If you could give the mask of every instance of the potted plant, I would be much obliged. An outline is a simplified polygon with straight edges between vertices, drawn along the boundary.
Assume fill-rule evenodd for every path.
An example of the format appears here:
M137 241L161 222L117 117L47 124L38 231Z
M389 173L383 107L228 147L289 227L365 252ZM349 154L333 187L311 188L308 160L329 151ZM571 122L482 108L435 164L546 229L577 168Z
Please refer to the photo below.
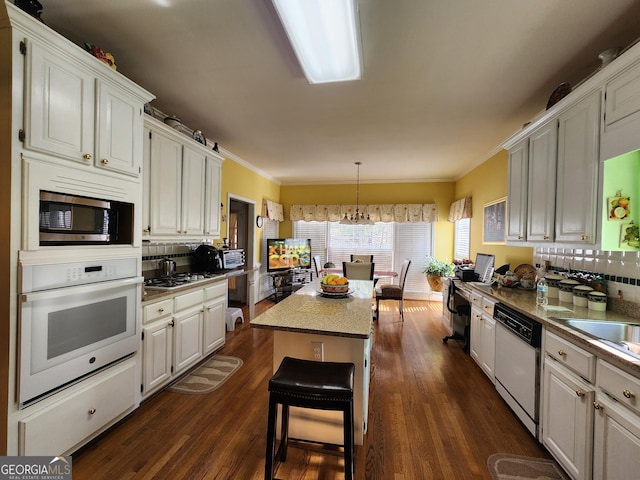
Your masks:
M428 283L433 291L442 292L443 286L442 277L447 277L453 275L454 271L454 264L439 260L434 257L429 256L425 267L423 271L427 276Z

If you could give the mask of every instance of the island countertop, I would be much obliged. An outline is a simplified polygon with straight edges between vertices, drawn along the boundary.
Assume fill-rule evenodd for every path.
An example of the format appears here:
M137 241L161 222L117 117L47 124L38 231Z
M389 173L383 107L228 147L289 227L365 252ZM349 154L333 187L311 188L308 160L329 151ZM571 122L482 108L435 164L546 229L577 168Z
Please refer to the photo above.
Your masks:
M370 337L372 326L372 308L373 282L365 280L349 280L349 287L353 292L345 298L329 298L322 296L318 278L249 322L252 327L294 332L317 334L365 339Z

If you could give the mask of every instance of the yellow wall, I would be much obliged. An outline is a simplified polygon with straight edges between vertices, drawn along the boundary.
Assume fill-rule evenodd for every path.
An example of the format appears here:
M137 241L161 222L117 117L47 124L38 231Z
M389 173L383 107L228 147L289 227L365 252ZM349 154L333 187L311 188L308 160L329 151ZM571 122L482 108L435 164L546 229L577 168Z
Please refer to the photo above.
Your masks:
M467 174L456 182L455 195L455 200L468 196L472 196L472 214L470 232L470 256L473 261L477 252L494 254L496 268L506 263L510 264L512 270L521 264L533 262L533 247L513 247L502 245L486 245L482 243L483 215L484 204L490 203L507 196L508 155L506 151L502 150Z
M419 183L360 184L359 193L359 204L437 203L439 221L435 224L435 254L438 258L451 260L453 255L453 226L447 220L450 205L454 200L455 182L423 182ZM292 223L288 220L290 204L356 204L356 188L355 184L282 186L280 190L280 203L284 205L285 221L280 224L279 234L284 237L292 235Z
M257 214L261 214L264 200L280 201L280 185L258 174L235 161L227 158L222 165L221 194L221 201L224 205L223 212L228 212L228 195L231 194L255 201ZM226 221L221 221L221 237L228 237L228 226ZM255 241L258 246L262 244L262 229L256 229L256 236ZM256 253L257 256L256 261L261 261L261 248L257 248Z

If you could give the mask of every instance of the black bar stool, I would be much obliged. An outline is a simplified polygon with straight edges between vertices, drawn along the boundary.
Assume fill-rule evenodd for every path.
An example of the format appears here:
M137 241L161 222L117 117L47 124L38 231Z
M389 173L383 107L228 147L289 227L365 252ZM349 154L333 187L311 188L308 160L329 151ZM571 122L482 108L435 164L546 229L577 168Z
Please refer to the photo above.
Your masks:
M353 385L355 367L353 363L321 362L285 357L276 372L269 381L269 404L265 470L265 480L272 480L277 461L284 462L287 455L289 406L326 410L342 411L344 427L344 452L345 480L352 480L354 473ZM278 404L282 405L281 443L275 452L276 434L276 420Z

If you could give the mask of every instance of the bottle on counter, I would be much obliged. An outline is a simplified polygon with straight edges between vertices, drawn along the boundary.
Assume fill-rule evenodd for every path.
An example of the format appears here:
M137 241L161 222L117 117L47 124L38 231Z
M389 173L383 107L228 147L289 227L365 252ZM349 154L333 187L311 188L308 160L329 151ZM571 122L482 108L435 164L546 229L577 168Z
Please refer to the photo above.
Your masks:
M548 303L548 285L546 281L544 276L541 276L538 281L537 285L537 289L536 304L538 306L545 307Z

